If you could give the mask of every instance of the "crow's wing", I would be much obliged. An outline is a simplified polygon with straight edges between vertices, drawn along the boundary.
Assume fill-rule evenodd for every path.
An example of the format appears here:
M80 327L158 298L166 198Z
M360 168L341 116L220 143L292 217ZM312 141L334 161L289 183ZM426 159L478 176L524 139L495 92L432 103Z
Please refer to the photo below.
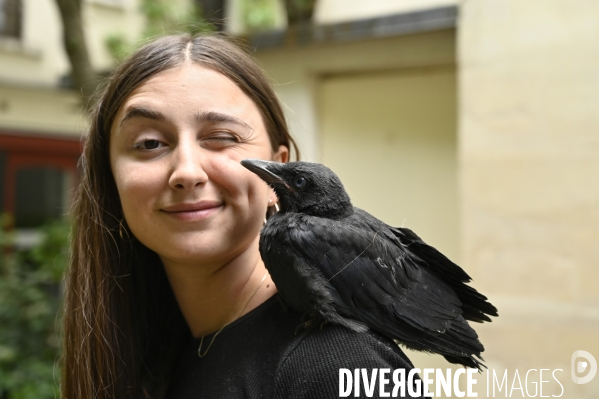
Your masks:
M359 322L354 318L348 320L339 315L336 310L337 295L335 290L330 287L320 269L309 263L309 259L298 255L293 249L292 239L297 223L295 215L284 215L276 214L262 230L260 238L260 253L271 276L276 285L280 295L286 304L295 310L315 318L322 318L333 323L345 326L355 331L362 332L369 328L363 323Z
M483 295L472 287L464 284L472 280L465 271L433 247L427 244L411 230L406 228L391 228L392 233L400 240L403 247L410 252L411 256L419 263L430 269L453 289L462 303L463 316L468 320L479 322L488 321L492 320L486 315L498 316L497 310L492 304L487 301L487 297Z
M407 342L422 341L422 332L435 337L434 341L447 341L426 344L419 349L439 349L439 344L452 353L478 353L483 349L475 334L462 317L461 302L453 290L437 276L416 262L388 226L364 211L360 211L348 218L338 221L297 214L295 227L286 232L296 256L312 267L319 269L330 286L340 314L357 319L386 335Z

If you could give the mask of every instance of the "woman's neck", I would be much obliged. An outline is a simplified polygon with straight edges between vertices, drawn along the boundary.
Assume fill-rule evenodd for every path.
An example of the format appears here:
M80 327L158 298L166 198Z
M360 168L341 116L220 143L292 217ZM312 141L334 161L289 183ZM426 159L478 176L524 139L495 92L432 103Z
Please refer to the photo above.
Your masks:
M200 337L215 332L245 314L254 309L276 293L276 287L270 278L260 257L258 246L258 237L255 242L246 250L234 258L223 264L204 265L173 262L165 259L162 260L170 283L180 308L193 336Z

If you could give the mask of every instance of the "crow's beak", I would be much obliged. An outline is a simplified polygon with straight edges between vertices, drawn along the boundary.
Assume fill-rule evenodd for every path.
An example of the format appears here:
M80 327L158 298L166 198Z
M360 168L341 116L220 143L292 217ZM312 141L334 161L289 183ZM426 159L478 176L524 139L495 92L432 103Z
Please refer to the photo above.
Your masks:
M241 161L241 164L249 170L257 175L269 185L277 184L281 184L285 186L288 190L292 190L291 189L288 184L280 177L269 169L276 165L279 163L267 161L254 159L246 159Z

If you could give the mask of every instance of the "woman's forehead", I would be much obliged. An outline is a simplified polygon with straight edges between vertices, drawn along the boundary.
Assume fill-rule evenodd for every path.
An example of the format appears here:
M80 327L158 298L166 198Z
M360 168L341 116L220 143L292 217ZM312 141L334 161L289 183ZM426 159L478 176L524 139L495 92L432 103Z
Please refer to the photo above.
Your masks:
M114 120L113 128L133 109L167 109L173 112L194 112L200 114L211 111L229 114L245 121L251 125L263 124L261 113L252 99L248 96L230 79L218 71L193 63L187 63L181 66L162 71L141 84L128 95L121 105Z
M164 93L170 93L180 91L188 91L200 94L205 91L214 94L222 93L229 96L234 95L243 97L247 97L243 91L230 79L223 74L217 71L195 63L188 62L182 65L162 71L145 81L135 88L125 100L126 102L137 95L142 94L151 94L159 92Z

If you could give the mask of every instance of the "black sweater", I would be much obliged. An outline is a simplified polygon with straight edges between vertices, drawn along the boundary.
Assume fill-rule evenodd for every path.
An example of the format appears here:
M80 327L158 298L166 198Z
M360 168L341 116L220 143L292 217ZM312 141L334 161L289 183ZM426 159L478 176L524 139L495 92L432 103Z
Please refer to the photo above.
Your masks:
M339 398L340 368L352 370L366 368L369 376L374 368L405 369L406 376L413 365L393 341L374 333L357 333L340 326L327 325L307 330L295 331L301 322L301 316L290 311L285 311L276 295L257 308L224 328L216 338L205 357L199 358L197 353L200 339L192 339L186 347L173 375L167 395L167 399L272 398L290 399L301 398ZM204 337L202 354L211 342L213 335ZM377 382L373 397L378 397L379 387ZM386 390L392 392L393 382ZM360 397L366 397L362 388ZM350 397L355 397L353 391Z

